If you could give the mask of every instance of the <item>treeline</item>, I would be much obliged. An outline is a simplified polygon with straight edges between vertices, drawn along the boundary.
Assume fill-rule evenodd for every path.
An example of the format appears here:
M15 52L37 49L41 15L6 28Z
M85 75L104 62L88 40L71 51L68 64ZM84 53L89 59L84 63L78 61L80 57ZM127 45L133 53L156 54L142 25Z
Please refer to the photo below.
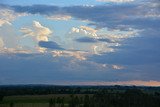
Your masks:
M152 95L145 93L138 89L129 89L122 93L117 92L115 93L111 93L107 91L103 91L96 93L98 94L90 95L84 95L86 96L79 97L75 95L71 95L68 102L66 102L64 97L60 98L61 97L50 99L49 103L49 107L160 107L160 97L159 93Z
M38 95L55 94L95 94L103 90L111 92L124 92L125 90L132 89L139 89L149 93L160 92L160 87L143 87L127 86L60 86L44 85L18 85L16 86L0 86L0 96L4 96L21 95Z
M20 95L39 95L54 94L92 94L97 92L98 91L102 88L85 86L86 87L80 86L58 86L42 85L26 85L22 86L16 85L18 86L0 86L0 94L3 94L5 96Z

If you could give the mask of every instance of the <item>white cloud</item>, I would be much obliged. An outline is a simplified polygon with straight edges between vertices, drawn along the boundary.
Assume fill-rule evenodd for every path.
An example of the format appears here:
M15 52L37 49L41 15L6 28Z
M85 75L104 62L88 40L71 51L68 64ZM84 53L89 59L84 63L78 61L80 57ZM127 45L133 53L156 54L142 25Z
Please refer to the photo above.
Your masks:
M4 48L0 49L0 53L2 53L7 54L5 53L10 54L15 54L19 53L24 54L29 54L33 52L30 50L24 49L20 47L16 48L10 48L2 47Z
M99 2L111 2L120 3L129 2L133 2L135 0L96 0Z
M51 36L51 35L53 31L52 31L48 28L42 25L41 24L41 23L37 21L33 21L33 24L31 28L21 28L21 30L20 30L24 35L24 37L28 37L29 36L33 37L33 39L36 43L36 50L38 50L38 51L43 53L44 51L45 53L46 49L38 46L38 42L41 41L48 41L50 36Z
M96 32L98 31L90 27L84 26L80 26L79 28L75 27L72 28L70 33L72 34L73 33L78 33L82 35L85 35L93 37L97 37L97 36Z
M95 54L100 55L104 53L116 52L115 51L117 50L113 47L116 47L121 46L121 41L123 41L125 39L131 38L137 36L139 32L138 30L132 28L128 28L128 30L124 31L118 29L111 30L103 29L97 30L90 27L85 26L82 26L78 27L73 27L69 34L73 35L69 37L66 39L70 38L74 45L73 47L74 47L73 49L77 50L81 50L89 52L91 56L92 55ZM84 36L89 36L89 38L93 39L97 42L79 42L75 41L76 40L80 38L86 37ZM74 41L76 42L75 44ZM85 38L84 39L85 41Z
M115 49L109 46L110 42L109 44L105 43L97 43L91 46L92 52L92 54L100 55L104 53L108 53L115 52ZM114 46L114 45L113 44L113 46Z
M59 56L69 57L67 56L73 57L80 60L86 60L86 56L88 53L87 52L77 51L52 51L54 57L61 57Z
M124 67L119 65L112 65L112 68L118 70L124 69Z
M17 48L19 43L19 39L20 39L15 30L13 26L6 24L4 24L4 25L0 27L0 37L2 38L4 45L4 47L9 48Z
M90 27L84 26L80 26L80 28L87 31L91 33L96 33L98 31Z
M33 21L33 23L32 28L21 28L20 32L21 31L23 34L24 32L24 37L29 36L35 37L34 38L37 42L42 41L48 41L48 39L50 36L51 33L52 35L52 31L48 28L44 26L41 25L40 22L36 21Z
M8 21L3 19L0 19L0 28L3 24L7 24L11 25L12 24Z
M2 38L0 36L0 49L4 47L4 44Z
M66 21L71 19L72 17L68 15L60 15L62 14L58 15L47 16L47 19L52 20L57 20L55 21L60 20L66 20Z
M17 13L12 10L6 9L0 9L0 27L4 24L10 24L11 26L11 22L17 18L18 17L27 15L24 13Z
M141 30L138 30L130 28L129 29L128 31L114 30L112 30L106 33L102 34L101 34L97 37L102 38L106 38L112 41L112 42L116 42L126 39L130 38L135 37L139 34L140 31L141 33Z
M48 41L48 38L52 32L49 28L46 27L41 25L39 22L35 21L33 23L34 31L35 29L34 34L35 35L36 35L37 42L38 41Z

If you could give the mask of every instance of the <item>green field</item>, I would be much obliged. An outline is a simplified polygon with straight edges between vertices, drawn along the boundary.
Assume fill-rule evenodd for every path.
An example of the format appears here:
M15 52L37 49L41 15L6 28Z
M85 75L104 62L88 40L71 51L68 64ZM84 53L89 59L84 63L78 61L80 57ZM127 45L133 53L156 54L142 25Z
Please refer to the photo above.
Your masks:
M71 94L53 94L49 95L25 95L21 96L23 95L19 96L21 95L17 96L6 96L4 97L2 102L0 103L0 107L51 107L49 106L49 102L51 99L55 99L56 101L55 107L67 107L69 106L69 102L71 99ZM76 96L80 99L83 99L85 95L86 94L77 94L73 95ZM58 100L59 98L63 98L64 99L63 101L64 105L62 106L59 102L58 104ZM91 97L93 95L91 94L87 95ZM54 107L53 105L52 107Z

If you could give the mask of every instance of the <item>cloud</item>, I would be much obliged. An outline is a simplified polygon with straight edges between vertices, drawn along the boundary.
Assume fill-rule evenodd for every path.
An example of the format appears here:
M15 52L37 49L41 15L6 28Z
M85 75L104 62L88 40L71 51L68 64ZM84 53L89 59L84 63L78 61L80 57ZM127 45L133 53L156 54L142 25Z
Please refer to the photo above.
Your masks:
M83 37L76 39L77 42L90 43L96 43L98 41L96 39L88 37Z
M58 50L65 50L59 46L56 42L50 41L39 41L39 46L44 48Z
M17 34L13 26L12 26L8 24L4 24L4 25L0 27L0 37L3 41L4 47L7 48L15 48L19 47L19 42L20 38Z
M20 55L24 54L23 55L34 53L30 50L21 48L22 47L14 48L10 48L2 47L4 48L0 49L0 54L6 54L10 55L15 54Z
M73 57L79 60L86 60L86 56L89 54L87 52L79 51L70 51L64 50L66 51L52 51L54 57L58 57L62 56L65 57L69 57L67 56Z
M33 38L33 39L36 43L36 50L43 53L46 51L46 48L42 47L39 47L38 43L41 41L47 42L46 43L46 45L49 40L49 38L53 32L54 31L52 31L48 28L42 25L41 24L41 23L37 21L33 21L33 25L29 28L21 28L21 30L20 30L23 34L24 39L25 37L29 37L29 36Z
M33 21L33 25L32 28L21 28L20 32L21 31L23 34L24 32L24 37L29 36L33 36L34 38L37 42L42 41L48 41L48 39L50 35L51 33L52 35L52 31L48 28L44 26L41 25L40 22L36 21Z
M3 24L7 24L11 25L11 23L6 20L0 19L0 28Z
M80 30L75 28L73 31L77 33L73 34L75 33L71 34L71 32L69 38L73 39L72 40L72 41L76 41L78 43L77 47L80 47L77 49L84 50L84 49L79 46L84 45L85 45L85 50L89 52L90 52L91 55L95 54L100 55L106 53L106 54L110 52L115 52L116 50L116 46L117 48L121 46L121 43L127 39L132 38L137 36L139 31L134 29L130 29L126 31L116 30L105 30L105 33L103 29L101 30L96 30L96 36L91 36L86 33L86 35L83 35Z
M96 0L99 2L111 2L122 3L129 2L133 2L135 0Z
M71 19L72 17L68 15L64 15L61 14L57 15L47 16L47 19L52 20L60 21L63 20L67 21Z
M132 28L132 27L136 29L138 27L139 29L152 28L154 28L153 27L157 29L159 27L157 23L159 22L159 17L160 13L159 8L159 2L158 0L155 0L151 1L146 1L148 2L142 1L131 4L119 5L102 5L87 7L89 6L76 6L62 7L47 5L42 5L22 6L7 6L13 11L16 13L23 14L38 14L43 15L49 18L50 17L54 19L66 19L70 18L68 16L81 20L87 20L89 21L89 25L93 25L96 26L96 29L104 28L115 29L127 30L128 28ZM82 32L86 33L86 31L91 34L95 36L96 36L95 33L94 29L89 31L88 32L88 27L86 30L86 26L81 26L81 28L77 28L83 30ZM132 1L134 0L106 0L104 1L123 2ZM157 26L151 26L153 22ZM143 21L143 23L139 23L142 21ZM64 18L64 17L68 17L69 18ZM140 22L137 21L141 20Z
M4 80L5 81L0 81L3 84L16 84L20 83L24 84L29 83L47 83L54 84L58 83L54 81L63 81L82 80L88 80L96 78L98 74L99 78L100 76L104 76L99 73L100 71L101 73L104 69L101 68L102 66L98 64L93 62L89 62L85 60L78 60L73 57L52 57L52 55L48 53L42 54L18 54L14 53L16 54L0 54L0 71L1 73L0 78L3 78ZM85 77L87 76L85 75L91 75L89 76ZM91 69L92 73L90 71ZM34 68L33 66L34 64Z
M95 30L92 28L85 26L80 26L79 28L73 27L71 30L70 34L74 33L78 33L84 35L90 36L93 37L97 37L97 33L96 35L97 30Z
M94 34L95 33L98 31L90 27L86 26L80 26L80 28L84 30Z
M93 24L95 25L99 28L104 27L112 28L116 28L120 25L128 25L123 23L124 20L129 20L131 23L135 19L147 18L154 19L156 18L156 22L159 16L159 1L157 0L152 0L154 1L150 1L144 2L146 1L140 1L132 4L118 5L109 5L91 6L78 6L62 7L47 5L41 5L23 6L8 6L11 7L15 12L19 13L36 14L38 14L43 15L49 17L62 15L67 16L71 16L71 17L83 20L88 20L92 23L89 24ZM118 2L120 3L125 2L129 2L134 0L100 0L98 1L111 2ZM141 23L136 23L139 24ZM126 29L128 28L127 26Z
M158 47L160 44L160 31L160 21L159 17L160 13L159 6L159 1L153 0L149 1L145 1L115 5L112 3L102 5L92 6L74 6L62 7L46 5L18 6L9 6L1 10L0 26L1 26L0 32L0 36L3 41L0 46L7 47L7 49L2 50L7 53L12 53L8 57L1 57L0 71L2 72L2 78L10 78L11 80L7 79L8 81L12 82L12 78L14 80L18 79L14 73L15 77L9 76L13 73L9 72L13 70L20 72L19 77L25 76L22 70L26 69L28 77L33 76L35 82L41 80L44 75L51 78L49 80L45 79L48 82L52 81L54 77L58 76L61 79L66 78L66 80L86 80L113 81L126 82L123 84L127 84L127 81L131 81L138 80L149 82L149 80L159 81L159 73L160 51ZM83 26L79 25L76 27L71 28L69 36L65 36L63 39L65 43L61 43L66 49L62 50L60 45L57 45L60 43L51 42L50 39L53 31L49 28L37 21L34 21L32 26L22 28L21 31L24 35L24 37L32 37L36 45L37 50L41 52L46 52L41 55L36 55L28 60L28 57L23 59L19 58L21 55L17 57L15 54L18 53L24 53L28 51L21 49L17 49L19 41L18 35L14 33L15 29L9 29L11 26L11 22L17 18L18 14L30 14L31 16L35 15L39 16L39 15L55 20L69 20L71 16L72 19L82 21L87 20L88 25ZM34 71L38 71L39 80L35 78L37 74L31 75ZM36 65L36 68L30 69L32 65ZM35 52L35 45L34 47L31 52ZM54 70L58 70L58 74ZM66 75L62 78L61 75ZM6 68L3 66L10 66ZM7 71L9 73L4 75ZM13 52L15 55L11 55ZM26 81L29 81L26 77ZM99 84L103 84L101 81ZM111 84L115 84L112 81ZM3 71L6 71L4 74Z
M0 38L0 49L4 47L4 43L1 37Z
M15 10L12 10L4 6L1 6L0 4L0 27L5 24L7 24L11 25L12 21L13 21L18 17L26 16L26 14L24 13L18 13L13 11Z
M103 42L113 43L114 41L108 38L100 38L96 40Z
M122 66L116 65L112 65L112 68L118 70L124 69L124 67Z
M20 53L31 53L31 50L28 48L23 48L25 47L21 46L20 42L21 40L21 36L17 34L16 30L13 25L8 24L4 23L6 24L2 24L4 25L0 27L0 54L5 54Z
M14 9L13 10L19 13L35 14L47 15L50 16L48 15L59 14L61 12L63 12L60 7L56 6L48 5L37 5L25 6L21 6L17 5L19 6L10 6Z

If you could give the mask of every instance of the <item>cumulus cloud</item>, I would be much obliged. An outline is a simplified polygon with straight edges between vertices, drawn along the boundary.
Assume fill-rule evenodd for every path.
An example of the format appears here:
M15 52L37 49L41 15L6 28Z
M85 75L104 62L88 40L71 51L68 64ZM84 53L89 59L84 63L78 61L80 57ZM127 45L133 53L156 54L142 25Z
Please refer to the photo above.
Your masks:
M33 25L32 28L21 28L20 32L21 31L23 34L24 32L24 37L29 36L33 36L34 38L37 42L40 41L48 41L48 39L50 35L51 33L52 35L52 31L48 28L44 26L41 25L40 22L36 21L33 21Z
M6 24L0 27L0 37L2 38L4 45L4 47L9 48L17 48L19 45L19 41L20 39L15 30L13 26Z
M7 24L11 25L11 23L10 22L6 20L0 19L0 28L3 24Z
M85 49L86 51L90 52L91 55L95 54L100 55L105 53L114 52L116 51L116 48L114 47L119 47L121 46L121 42L125 40L126 39L132 38L137 36L140 31L135 29L129 28L129 29L125 31L121 30L109 30L105 29L105 32L102 28L102 30L96 30L92 28L85 26L79 28L72 28L72 33L68 33L72 36L69 37L73 40L71 41L75 41L79 43L77 47L80 47L76 49L84 50L84 49L79 46L84 45L85 45ZM81 29L82 28L84 29Z
M12 21L16 19L17 17L26 16L26 14L24 13L18 13L13 11L13 10L6 8L0 6L0 28L3 24L7 24L11 25Z
M79 33L80 34L89 36L93 37L97 37L97 36L96 32L98 31L90 27L84 26L80 26L79 28L75 27L72 28L70 33Z
M30 36L34 38L32 39L36 42L37 46L36 47L39 52L45 52L46 50L46 48L39 47L38 44L41 40L42 41L47 42L48 41L50 36L51 36L52 32L50 29L40 24L41 23L37 21L33 21L33 24L31 28L21 28L21 30L19 30L23 33L23 37L27 37Z

